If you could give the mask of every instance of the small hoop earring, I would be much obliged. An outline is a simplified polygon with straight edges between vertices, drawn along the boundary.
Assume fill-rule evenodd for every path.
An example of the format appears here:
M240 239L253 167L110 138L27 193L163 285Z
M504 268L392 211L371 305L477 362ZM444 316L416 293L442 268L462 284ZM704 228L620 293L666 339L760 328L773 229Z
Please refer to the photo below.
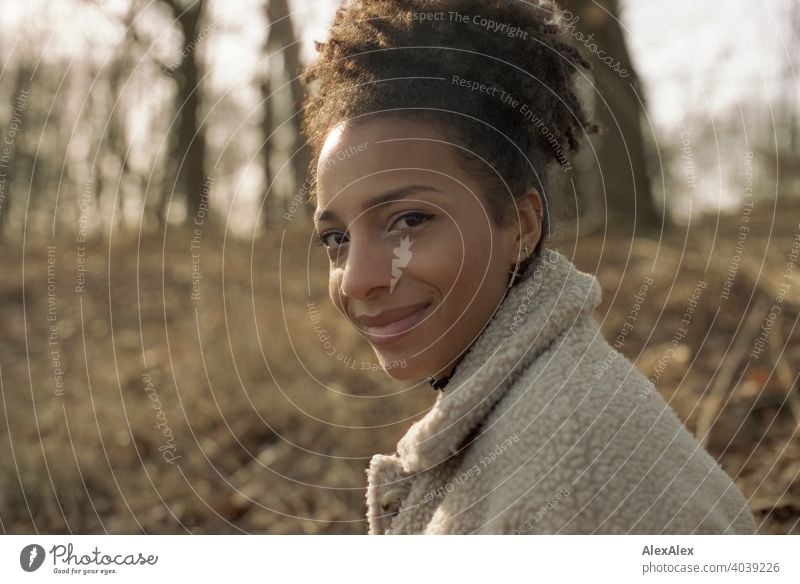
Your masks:
M518 260L516 264L511 274L511 275L507 288L510 289L513 285L516 279L518 273L519 267L519 262Z
M514 268L511 273L511 275L508 286L509 290L511 288L518 274L520 265L520 261L518 259ZM529 258L530 252L528 247L525 243L523 247L525 259Z

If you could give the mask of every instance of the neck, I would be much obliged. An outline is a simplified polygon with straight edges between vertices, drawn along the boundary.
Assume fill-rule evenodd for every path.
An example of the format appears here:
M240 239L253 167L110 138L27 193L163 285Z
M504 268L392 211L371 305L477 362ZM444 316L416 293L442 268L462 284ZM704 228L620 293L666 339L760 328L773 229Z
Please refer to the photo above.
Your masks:
M443 389L455 371L458 365L463 359L469 349L469 347L447 367L447 368L432 376L428 379L429 383L436 389Z

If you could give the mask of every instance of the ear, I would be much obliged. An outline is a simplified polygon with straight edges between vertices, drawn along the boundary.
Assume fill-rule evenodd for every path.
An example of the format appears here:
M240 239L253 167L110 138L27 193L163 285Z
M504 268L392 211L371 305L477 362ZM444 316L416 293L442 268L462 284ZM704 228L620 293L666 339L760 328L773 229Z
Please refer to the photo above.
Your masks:
M532 253L542 236L543 206L541 197L535 188L530 188L517 202L519 217L519 229L516 236L515 243L515 251L519 256L520 260L525 259L525 246L527 246L529 256Z

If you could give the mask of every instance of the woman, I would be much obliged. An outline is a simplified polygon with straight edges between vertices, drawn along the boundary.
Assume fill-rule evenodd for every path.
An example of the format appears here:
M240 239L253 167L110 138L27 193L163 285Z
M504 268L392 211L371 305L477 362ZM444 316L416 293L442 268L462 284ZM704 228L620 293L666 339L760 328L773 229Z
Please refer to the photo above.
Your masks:
M577 150L581 134L593 130L573 87L575 74L589 65L565 41L550 3L395 0L348 2L338 10L327 42L317 44L319 60L307 70L304 130L313 150L312 197L316 232L330 259L330 297L338 309L371 344L388 375L401 380L428 379L440 393L433 408L400 440L395 455L374 455L368 470L367 502L369 533L754 533L755 522L735 484L683 426L649 381L603 339L592 313L602 298L599 283L557 252L545 247L552 204L558 200L550 187L552 172L568 163L564 153Z

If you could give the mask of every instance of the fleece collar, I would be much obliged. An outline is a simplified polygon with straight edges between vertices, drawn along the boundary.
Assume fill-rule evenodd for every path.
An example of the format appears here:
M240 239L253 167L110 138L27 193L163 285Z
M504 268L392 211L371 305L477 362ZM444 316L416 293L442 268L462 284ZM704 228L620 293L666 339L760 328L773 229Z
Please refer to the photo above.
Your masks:
M511 288L491 319L458 365L453 375L430 411L412 426L398 444L396 456L405 473L417 473L437 465L455 454L513 383L517 375L582 314L591 314L601 300L601 288L595 276L579 271L565 256L554 250L542 247L541 254L527 268L518 284Z

